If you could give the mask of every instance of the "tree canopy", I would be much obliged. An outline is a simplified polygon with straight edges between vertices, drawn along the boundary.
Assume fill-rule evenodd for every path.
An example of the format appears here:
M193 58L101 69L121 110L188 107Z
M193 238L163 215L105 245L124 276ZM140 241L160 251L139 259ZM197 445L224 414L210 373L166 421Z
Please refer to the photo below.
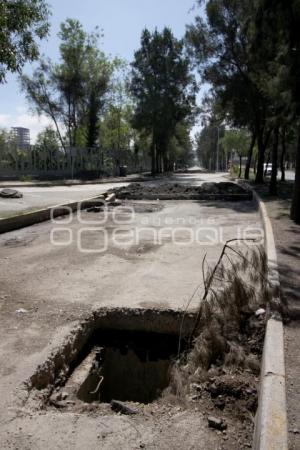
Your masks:
M99 34L97 30L91 33L86 33L78 20L68 19L60 27L59 37L61 41L60 48L60 62L55 64L48 60L42 59L32 76L23 75L21 79L22 86L31 105L38 114L45 114L52 119L63 147L67 144L70 147L76 146L82 139L83 132L86 147L92 147L96 145L98 136L98 125L100 114L104 105L111 77L118 61L110 61L98 47ZM61 126L62 124L67 132L66 139L62 136Z
M250 0L208 0L205 5L206 15L196 17L195 22L187 27L186 40L188 50L204 82L209 83L211 100L214 105L220 120L232 127L247 128L252 137L250 142L245 176L249 178L249 170L255 141L258 149L257 162L256 183L262 183L264 179L263 165L266 158L266 149L270 148L272 163L272 173L269 192L276 195L277 175L277 168L279 157L279 143L282 139L281 167L284 168L286 129L299 126L295 188L291 216L300 223L300 105L299 100L300 46L300 15L299 2L295 0L288 2L284 0L259 0L254 2Z
M195 110L195 95L197 90L195 80L191 70L189 58L184 53L183 41L175 38L170 29L166 28L160 32L156 31L152 33L145 29L142 34L141 41L141 48L135 52L134 60L132 64L132 74L130 88L134 103L134 108L133 124L135 128L146 131L151 136L152 144L152 173L168 170L173 164L172 155L166 151L178 123L191 120Z
M0 83L4 83L7 72L20 72L26 62L31 62L37 59L39 55L37 41L46 37L49 31L49 8L47 4L44 0L0 0Z

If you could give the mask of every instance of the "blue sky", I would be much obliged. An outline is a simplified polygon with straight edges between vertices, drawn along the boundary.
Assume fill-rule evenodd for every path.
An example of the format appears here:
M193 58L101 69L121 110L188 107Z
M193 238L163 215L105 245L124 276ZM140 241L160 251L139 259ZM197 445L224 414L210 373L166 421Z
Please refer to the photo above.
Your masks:
M175 35L180 38L184 35L186 24L193 22L196 12L199 12L199 7L195 7L195 0L48 0L52 13L50 20L51 24L51 30L48 39L41 42L40 47L41 53L54 60L58 60L58 48L59 42L57 36L60 23L69 17L77 19L83 24L85 31L92 31L97 25L103 30L102 49L108 54L121 57L131 62L135 49L138 49L142 29L146 27L153 31L156 27L161 30L165 25L171 27ZM30 114L24 94L20 90L16 75L8 75L6 84L0 86L0 127L23 126L30 128L33 142L38 131L48 124L48 120L44 117L40 119ZM24 68L24 73L30 73L32 66L28 65Z

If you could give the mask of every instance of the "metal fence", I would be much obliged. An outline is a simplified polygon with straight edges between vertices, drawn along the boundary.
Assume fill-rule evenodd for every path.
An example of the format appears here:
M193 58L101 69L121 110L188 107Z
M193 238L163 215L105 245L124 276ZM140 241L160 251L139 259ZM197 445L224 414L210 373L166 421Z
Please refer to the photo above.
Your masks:
M58 149L49 149L33 146L26 151L11 150L7 151L0 149L0 179L18 179L24 176L29 176L33 178L73 178L77 177L82 178L96 178L103 175L119 175L120 166L127 166L127 173L140 172L150 169L150 158L144 156L140 156L128 151L115 150L105 151L100 148L67 148L66 150Z

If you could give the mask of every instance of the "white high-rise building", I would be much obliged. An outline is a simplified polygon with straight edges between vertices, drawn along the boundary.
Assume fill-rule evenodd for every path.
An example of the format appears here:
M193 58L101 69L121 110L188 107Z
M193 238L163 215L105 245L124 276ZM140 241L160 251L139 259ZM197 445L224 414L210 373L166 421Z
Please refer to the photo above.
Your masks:
M18 149L23 150L29 150L30 148L30 131L28 128L18 127L12 127L12 132L13 136L16 140L17 145Z

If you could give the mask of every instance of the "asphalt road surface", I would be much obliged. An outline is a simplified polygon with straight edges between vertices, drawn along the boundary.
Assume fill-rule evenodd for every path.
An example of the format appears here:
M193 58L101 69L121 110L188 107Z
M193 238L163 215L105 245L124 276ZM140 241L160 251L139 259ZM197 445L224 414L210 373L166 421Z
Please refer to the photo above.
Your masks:
M110 189L125 186L129 183L123 183L88 184L71 186L35 187L18 187L17 189L23 194L23 198L19 199L6 199L0 198L0 218L4 218L23 213L74 201L81 201L96 196L105 192ZM191 173L189 174L177 174L170 178L157 179L153 181L147 181L147 183L156 184L169 182L180 183L195 185L199 185L204 182L215 181L229 181L226 177L227 173L210 174L200 173Z

